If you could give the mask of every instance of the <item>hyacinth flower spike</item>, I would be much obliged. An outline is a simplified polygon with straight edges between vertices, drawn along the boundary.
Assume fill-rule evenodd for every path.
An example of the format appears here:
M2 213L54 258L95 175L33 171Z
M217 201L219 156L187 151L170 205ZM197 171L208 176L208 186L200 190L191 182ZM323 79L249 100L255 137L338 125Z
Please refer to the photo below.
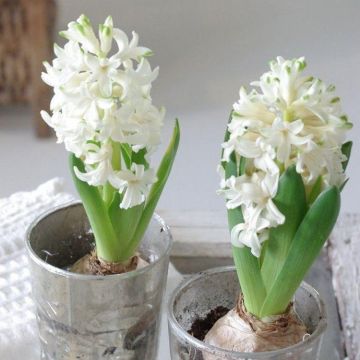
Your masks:
M222 158L218 171L221 176L219 193L225 197L234 259L242 293L238 306L244 316L240 319L238 311L232 311L218 321L207 335L205 341L210 344L238 351L252 352L272 350L292 345L302 340L307 330L293 311L292 302L295 292L316 258L334 226L340 210L340 193L347 181L345 173L353 143L345 141L346 132L353 126L342 112L339 97L335 95L335 86L327 85L319 79L304 74L306 63L304 58L288 60L279 57L270 63L270 71L263 74L259 80L252 83L253 89L249 92L241 87L239 99L233 106L222 148ZM280 331L275 321L286 318L288 327ZM270 332L268 324L275 325Z
M67 30L59 34L68 41L63 48L55 44L54 50L56 57L51 64L44 62L46 71L42 75L42 80L54 89L54 95L51 102L51 114L42 111L41 115L48 125L55 130L59 143L64 143L66 150L70 152L70 167L77 190L81 198L95 237L96 247L96 259L101 263L127 265L132 262L139 244L146 230L171 170L178 146L180 134L179 125L177 121L168 147L157 170L151 164L151 154L158 148L166 109L153 106L151 95L152 82L158 77L159 68L152 69L148 60L152 53L150 49L138 45L138 35L133 31L131 39L121 30L113 26L112 18L108 17L99 27L97 37L88 18L82 14L77 21L69 23ZM113 268L120 271L122 266Z

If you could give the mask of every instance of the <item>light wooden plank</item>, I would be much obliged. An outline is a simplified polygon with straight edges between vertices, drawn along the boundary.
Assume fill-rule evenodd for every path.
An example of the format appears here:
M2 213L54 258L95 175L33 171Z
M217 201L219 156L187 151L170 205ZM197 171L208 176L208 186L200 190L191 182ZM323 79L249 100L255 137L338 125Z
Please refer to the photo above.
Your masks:
M226 219L223 212L211 211L189 211L185 212L175 211L168 211L160 210L158 212L169 226L173 235L174 243L172 251L172 255L178 257L231 257L231 249L229 231L227 226Z
M172 227L177 227L206 228L227 228L227 215L225 209L222 211L172 211L160 209L161 210L156 210L158 214L163 217L167 224L168 224Z
M230 239L228 229L222 228L224 229L200 228L195 228L185 227L181 228L173 226L171 230L174 238L173 255L180 256L193 256L222 257L231 256L231 250Z

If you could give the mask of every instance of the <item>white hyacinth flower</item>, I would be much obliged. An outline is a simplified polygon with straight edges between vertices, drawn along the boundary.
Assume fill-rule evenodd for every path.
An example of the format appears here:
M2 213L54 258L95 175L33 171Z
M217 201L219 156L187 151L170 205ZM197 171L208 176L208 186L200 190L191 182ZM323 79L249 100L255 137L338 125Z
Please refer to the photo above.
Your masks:
M312 136L311 134L305 136L301 136L301 133L304 127L304 125L301 119L296 120L291 122L285 121L277 116L273 122L271 127L265 128L261 131L263 136L266 138L265 142L269 144L273 148L277 150L276 156L277 160L284 164L289 164L291 153L294 147L300 147L298 148L306 147L306 145L310 143Z
M144 165L139 165L133 162L131 170L121 170L118 172L114 173L110 180L111 185L118 189L123 195L123 197L119 207L126 209L143 203L149 191L149 185L153 184L157 179L154 170L152 169L145 170Z
M267 230L270 224L264 217L260 216L262 209L261 207L257 207L249 206L248 210L245 213L244 222L236 225L232 228L231 233L231 241L234 246L241 247L246 246L250 248L253 255L259 258L261 251L261 244L267 240Z
M261 243L267 239L267 229L284 223L285 219L284 215L277 209L271 198L271 194L276 193L277 181L277 176L264 173L265 172L254 172L251 176L243 175L236 177L232 176L223 183L224 187L219 192L223 194L227 200L227 205L228 209L234 209L240 206L242 210L244 218L244 223L238 224L232 229L231 238L233 245L238 246L248 245L255 256L260 256Z
M41 115L48 125L55 130L59 143L64 143L67 150L82 160L84 167L81 171L75 167L74 172L79 179L93 186L103 186L111 184L122 196L121 207L126 209L144 202L149 189L155 180L154 170L149 166L149 155L158 147L165 113L164 108L158 108L152 104L151 93L151 86L158 74L158 68L152 69L146 57L152 54L150 49L138 45L138 35L133 31L131 40L121 29L114 28L112 20L110 16L99 26L98 37L94 31L89 19L83 15L76 21L69 23L67 30L59 33L69 41L62 47L55 45L54 50L56 57L51 64L44 63L46 72L42 73L43 81L54 88L54 95L50 106L51 114L42 111ZM141 149L141 158L124 160L125 152L119 150L128 147L137 154ZM118 151L115 157L114 145Z
M258 81L252 83L254 87L249 93L242 86L239 100L233 106L232 117L228 125L228 140L222 144L223 152L222 162L229 162L234 153L239 166L239 159L246 159L245 173L226 179L224 171L218 171L222 176L220 192L226 197L228 210L241 207L244 223L236 225L232 230L232 243L237 246L249 246L254 256L260 256L262 242L267 239L269 229L283 223L285 219L272 200L276 196L280 176L290 165L295 165L297 172L302 176L305 186L311 187L320 176L324 186L341 186L345 180L342 164L346 159L341 150L346 131L352 126L342 112L339 99L334 93L335 87L324 84L321 80L302 75L306 65L305 58L288 60L279 57L270 63L270 71L262 75Z

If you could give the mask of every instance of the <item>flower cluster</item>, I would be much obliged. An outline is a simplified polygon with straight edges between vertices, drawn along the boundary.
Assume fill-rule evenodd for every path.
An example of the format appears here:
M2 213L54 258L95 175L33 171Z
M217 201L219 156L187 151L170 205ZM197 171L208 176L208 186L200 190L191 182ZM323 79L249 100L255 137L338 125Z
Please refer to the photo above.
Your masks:
M254 256L260 256L261 245L268 237L268 230L285 222L285 217L276 207L272 200L277 193L279 178L282 172L291 165L295 164L297 172L302 176L305 185L309 190L320 176L324 186L336 185L341 186L345 179L342 164L346 159L341 150L346 131L352 126L341 110L339 99L334 93L334 86L328 86L319 79L302 75L306 64L304 58L288 60L278 57L276 61L270 62L270 71L263 74L260 80L252 83L254 87L249 93L244 88L240 88L240 99L233 106L232 117L228 125L229 138L223 145L223 162L227 162L234 153L238 163L241 158L245 159L245 173L225 179L223 168L220 168L222 177L220 193L225 195L228 210L241 207L245 223L236 225L232 230L232 243L236 246L249 246Z
M42 111L42 118L55 130L59 143L64 143L67 150L83 161L85 168L84 172L74 169L78 178L94 186L103 186L109 183L122 194L121 208L127 208L143 203L149 190L149 186L156 181L154 170L148 167L148 155L159 145L164 116L164 109L155 107L150 96L151 84L158 75L158 68L152 70L147 58L152 52L147 48L138 46L138 35L133 32L131 42L123 31L114 27L110 16L99 27L99 37L97 38L88 18L82 14L77 21L69 24L67 30L59 33L68 40L63 48L55 45L54 49L56 57L52 64L44 63L46 70L42 75L43 81L54 88L54 94L50 106L52 114ZM143 154L143 160L136 162L126 162L123 155L127 148L131 152ZM113 42L117 45L117 51L112 52Z

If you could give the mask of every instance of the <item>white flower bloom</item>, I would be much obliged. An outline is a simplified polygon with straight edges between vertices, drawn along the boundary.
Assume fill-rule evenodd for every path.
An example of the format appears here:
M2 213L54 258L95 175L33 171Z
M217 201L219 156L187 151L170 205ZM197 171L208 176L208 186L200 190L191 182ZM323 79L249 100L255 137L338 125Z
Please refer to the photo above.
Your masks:
M81 157L85 155L84 143L83 138L94 138L95 133L91 127L84 121L80 118L66 116L60 112L54 112L51 117L46 111L41 111L41 115L45 122L51 127L55 128L58 143L64 143L66 148L69 152L73 152L77 157Z
M81 180L93 186L102 186L106 184L106 183L113 174L113 170L111 162L112 154L112 147L110 143L105 143L100 147L94 144L90 143L86 146L88 151L84 161L85 167L85 173L81 173L75 166L74 171L77 177Z
M234 245L244 244L252 249L252 253L256 256L260 256L260 245L267 237L265 230L278 225L284 223L285 218L278 210L271 199L270 193L275 191L271 188L269 193L268 187L263 185L273 176L259 172L255 172L251 176L244 175L237 177L232 176L224 182L224 189L218 191L223 194L227 200L227 209L233 209L240 206L244 217L244 223L239 224L232 229L231 239ZM272 181L276 186L278 182Z
M217 192L219 192L226 187L225 171L222 165L218 165L217 167L217 171L220 177L220 190Z
M89 19L82 14L78 20L70 23L67 30L60 34L68 40L63 48L55 44L54 50L56 57L51 64L44 63L46 72L42 73L43 81L54 88L54 95L50 106L52 114L42 112L43 119L55 130L59 143L64 143L67 150L73 153L84 162L85 172L75 171L78 178L94 186L102 186L110 182L123 196L122 207L126 208L134 206L145 200L147 189L154 179L152 168L146 171L138 164L134 168L115 171L112 159L114 142L129 146L136 152L144 148L145 161L150 162L149 156L159 145L165 110L153 105L150 93L152 85L158 74L158 68L152 69L146 57L151 55L151 50L145 47L138 46L138 35L133 31L131 40L121 29L114 28L112 18L108 17L99 27L98 37L96 36ZM118 146L117 150L121 166L126 166ZM114 41L116 46L115 52L111 52ZM138 179L139 186L132 185Z
M266 102L265 104L261 98L255 90L251 91L248 95L244 87L241 87L239 94L240 96L239 101L233 105L234 112L235 117L241 117L244 121L250 120L253 124L254 120L257 124L265 122L266 123L271 124L274 119L274 113L268 109ZM259 128L254 126L253 128ZM250 125L250 129L252 128Z
M265 172L266 174L274 176L279 175L279 169L274 160L275 158L275 152L273 147L265 142L260 136L256 141L256 145L259 150L259 154L258 156L254 158L254 164L256 168Z
M84 53L80 46L78 42L74 41L68 41L63 48L54 43L54 52L56 57L53 61L53 67L65 73L77 74L80 71L86 71L87 69L86 65L84 61Z
M326 163L325 168L326 166L326 172L323 178L326 185L334 185L338 186L338 187L342 185L346 178L343 168L342 163L347 160L346 156L342 153L340 148L333 149L331 148L327 148L323 150L323 155Z
M262 209L258 205L257 207L249 206L244 213L244 222L237 225L232 228L231 233L231 240L233 245L240 247L246 246L251 248L251 251L254 256L259 257L261 252L261 245L267 238L267 230L270 224L267 220L260 216Z
M252 176L244 175L238 177L232 176L226 180L226 184L225 189L218 190L223 194L227 200L227 208L232 209L236 208L242 205L249 206L253 203L258 204L262 204L266 202L269 196L269 194L265 192L263 187L261 185L261 181L264 180L260 178L259 173L254 173Z
M307 151L299 151L297 155L296 162L296 169L299 174L301 174L305 184L311 184L315 182L319 176L323 174L324 169L326 165L326 162L324 156L323 147L319 145L314 142L311 142L310 147Z
M126 169L117 172L112 175L109 180L112 186L118 189L123 196L120 206L121 208L126 209L140 204L144 202L149 190L150 185L157 181L154 170L152 169L145 170L144 165L140 165L133 163L130 170Z
M231 240L233 245L241 247L245 245L251 248L251 251L254 256L259 257L261 253L261 244L268 239L268 229L271 227L275 227L285 222L285 218L279 211L270 198L269 200L262 204L255 205L250 205L247 207L242 206L244 217L244 222L234 226L231 232Z
M125 62L132 59L141 59L146 56L153 54L151 50L145 47L139 47L138 42L139 38L137 32L132 32L132 40L129 42L127 35L123 31L119 29L114 29L113 34L114 39L116 42L118 47L118 51L115 55L115 58L119 58ZM131 64L128 61L127 64Z
M165 115L165 112L163 108L159 110L149 102L143 101L141 105L137 108L136 112L132 113L128 120L124 125L124 130L126 130L128 134L126 140L132 147L135 152L145 147L150 148L158 146L160 142L160 138L161 134L160 130L163 125L163 119Z
M113 108L115 111L116 105L116 100L109 98L103 98L98 84L94 83L89 84L85 84L81 88L81 95L76 102L74 99L75 106L68 111L83 119L87 122L92 125L95 130L101 129L102 127L104 112Z
M99 58L98 56L90 54L86 54L85 61L89 69L89 73L90 73L88 81L92 82L93 81L97 83L101 94L105 99L111 96L113 91L113 85L118 75L118 71L117 70L121 64L122 61L111 58Z
M144 98L149 99L150 97L151 83L157 78L159 69L157 68L152 71L149 62L143 57L135 70L132 66L127 66L126 76L123 76L123 74L119 73L116 79L117 83L121 86L122 90L122 95L121 99L127 98L131 98L135 105L138 101L142 102Z
M233 106L232 118L228 125L229 139L222 144L223 154L222 161L228 162L233 152L238 162L240 158L246 158L246 173L226 179L223 172L220 192L226 197L228 209L241 208L245 222L234 227L232 233L232 243L238 246L247 246L251 248L254 255L259 256L262 242L266 240L269 229L283 223L285 219L271 200L276 196L280 174L295 163L297 173L301 174L306 186L311 186L320 175L325 185L341 186L345 179L342 164L345 158L341 151L346 131L352 126L341 110L339 98L334 95L335 86L327 86L321 80L302 75L306 65L305 58L288 60L278 57L276 61L270 62L270 71L262 75L259 80L251 84L257 88L247 92L242 86L239 100Z
M290 122L285 121L278 117L277 116L271 126L272 127L267 127L261 130L262 135L266 138L265 142L270 143L272 147L277 149L277 155L276 153L277 160L284 164L289 164L291 153L294 147L305 147L311 142L312 135L302 136L300 134L304 127L302 120L300 119Z
M255 158L259 157L262 153L261 149L256 145L256 139L251 139L244 136L240 137L231 136L229 140L221 145L224 149L223 156L223 161L229 161L230 156L234 151L241 156L248 158Z

